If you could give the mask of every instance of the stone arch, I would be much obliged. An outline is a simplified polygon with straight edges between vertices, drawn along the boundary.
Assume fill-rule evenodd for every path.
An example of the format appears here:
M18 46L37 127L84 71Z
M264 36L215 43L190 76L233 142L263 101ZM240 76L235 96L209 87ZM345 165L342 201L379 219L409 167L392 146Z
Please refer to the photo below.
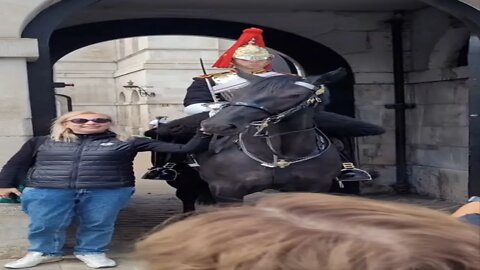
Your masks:
M135 90L131 92L130 101L131 104L135 104L139 103L140 99L140 97L138 91Z
M129 114L127 110L128 108L128 103L127 98L125 92L121 91L119 95L118 103L116 107L117 107L117 113L118 117L117 121L120 128L125 131L128 125L129 125L128 116Z
M124 91L120 92L118 102L120 104L125 104L126 102L126 97L124 92L122 92Z
M59 59L70 52L82 47L103 41L128 37L152 35L194 35L236 39L241 30L256 25L227 21L222 21L207 19L153 18L145 19L133 19L92 23L56 29L67 16L72 16L94 2L85 0L80 4L76 1L64 0L50 7L39 14L25 29L23 36L38 39L40 47L40 57L38 62L29 63L28 68L32 117L32 122L35 134L48 134L48 122L45 118L53 118L55 114L54 101L54 96L51 90L53 82L43 79L52 77L51 66ZM268 42L268 46L291 57L301 64L307 74L320 74L342 66L350 70L348 63L345 59L332 50L315 41L287 32L276 29L257 25L265 29L265 38ZM340 108L336 111L348 115L354 115L353 102L353 75L350 74L343 87L332 96L331 108ZM334 95L340 96L337 103Z
M447 29L435 45L429 57L428 65L428 69L442 68L447 67L454 67L457 61L459 53L462 48L468 40L470 36L470 30L465 27L451 27Z

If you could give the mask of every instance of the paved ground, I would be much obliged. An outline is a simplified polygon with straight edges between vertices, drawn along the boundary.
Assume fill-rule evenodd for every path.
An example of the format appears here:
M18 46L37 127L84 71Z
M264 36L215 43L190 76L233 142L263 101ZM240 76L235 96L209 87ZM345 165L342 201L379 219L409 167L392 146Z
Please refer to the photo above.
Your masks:
M138 180L137 191L128 207L122 211L118 221L115 235L112 245L110 255L119 262L119 266L114 269L125 270L139 270L142 268L129 257L129 253L135 240L151 230L167 218L181 211L181 204L175 197L171 188L161 181ZM26 224L26 216L19 211L18 206L12 206L0 205L0 211L2 218L0 222L1 239L12 239L11 235L16 233L24 238L25 226L20 224ZM417 196L404 196L378 195L369 197L381 200L411 203L447 212L451 212L459 206L448 202L427 199ZM76 270L91 269L71 256L67 256L63 261L40 266L33 269L44 270ZM0 266L16 257L20 256L23 252L26 241L19 241L18 247L2 254L0 249ZM148 165L148 155L140 155L136 167L139 174L143 172ZM69 240L66 245L66 252L71 254L71 249L73 245L73 237L69 237ZM263 196L263 195L250 196L250 199ZM9 234L5 234L6 230Z

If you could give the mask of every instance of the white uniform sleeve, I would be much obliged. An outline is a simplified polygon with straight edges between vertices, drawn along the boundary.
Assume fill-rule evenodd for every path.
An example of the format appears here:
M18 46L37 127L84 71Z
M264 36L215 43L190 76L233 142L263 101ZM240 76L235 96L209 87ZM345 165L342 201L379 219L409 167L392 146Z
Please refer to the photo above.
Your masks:
M188 115L198 114L199 113L206 112L210 111L210 108L203 106L203 105L207 103L197 103L189 105L184 108L184 113L186 113Z

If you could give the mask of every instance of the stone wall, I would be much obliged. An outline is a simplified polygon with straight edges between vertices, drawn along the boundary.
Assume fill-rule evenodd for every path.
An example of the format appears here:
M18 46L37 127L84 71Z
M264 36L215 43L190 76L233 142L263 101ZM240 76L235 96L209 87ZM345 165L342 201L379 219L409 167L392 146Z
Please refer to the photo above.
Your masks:
M468 76L468 69L464 67L424 72L416 72L409 75L411 86L407 94L409 102L416 104L415 108L407 112L407 131L408 145L409 179L413 190L418 193L438 198L456 201L465 201L468 193L467 185L468 181L468 88L465 81Z
M74 83L74 87L57 89L57 93L68 95L73 99L73 110L90 110L108 113L116 118L119 126L125 131L132 134L139 135L148 128L148 123L157 116L167 116L172 120L183 116L183 98L189 85L194 77L202 73L199 59L202 58L207 69L211 66L220 53L219 46L226 46L232 42L225 40L220 43L220 39L189 36L154 36L152 37L139 37L123 39L96 44L77 50L64 57L55 64L55 79L59 82ZM155 93L155 96L145 96L135 88L125 88L129 83L141 87L149 93ZM61 104L62 113L66 111L65 102L60 96L57 100Z
M469 37L469 31L465 26L444 13L432 8L425 8L405 15L404 29L404 60L406 75L406 102L416 104L416 108L407 111L407 147L408 179L412 191L434 197L456 201L464 201L467 195L468 171L468 89L465 82L468 77L468 67L458 67L464 60L460 54ZM335 40L326 41L332 44L344 44L341 48L343 56L348 59L355 73L355 98L356 116L360 119L381 125L386 129L386 133L380 136L359 138L358 153L360 163L363 168L378 171L381 177L363 185L362 193L393 191L391 187L395 182L395 111L385 109L384 105L394 103L394 94L391 56L392 50L389 29L378 21L377 29L373 23L369 24L366 19L363 30L357 24L350 29L356 42L348 45L341 41L343 37L337 33L328 35Z
M115 105L117 101L115 90L115 82L113 76L117 69L115 50L114 43L108 42L104 42L80 49L67 55L54 65L54 77L56 82L74 83L74 87L57 88L55 93L66 95L71 97L73 102L73 110L91 110L106 113L116 117L117 114L115 108L111 105ZM57 112L59 114L66 112L65 99L57 96L57 100L61 105L62 110Z
M407 111L407 137L408 149L409 179L412 191L438 198L462 202L466 199L468 191L468 93L467 80L469 76L468 66L464 66L467 57L461 55L461 51L468 42L469 30L461 23L442 12L430 8L417 11L411 14L411 62L410 71L407 75L408 88L407 93L407 102L414 103L417 107Z

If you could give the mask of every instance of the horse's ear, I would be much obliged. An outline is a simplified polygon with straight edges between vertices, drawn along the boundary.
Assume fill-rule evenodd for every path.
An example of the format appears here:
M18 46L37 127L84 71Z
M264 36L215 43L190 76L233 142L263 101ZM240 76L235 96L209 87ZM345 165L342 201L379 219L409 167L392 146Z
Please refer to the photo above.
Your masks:
M307 77L307 81L315 85L326 84L330 84L338 81L342 79L347 76L348 73L346 69L342 67L341 67L337 69L317 76L311 76Z
M262 77L253 75L254 74L247 73L239 69L236 69L238 76L252 83L258 81L262 79Z

